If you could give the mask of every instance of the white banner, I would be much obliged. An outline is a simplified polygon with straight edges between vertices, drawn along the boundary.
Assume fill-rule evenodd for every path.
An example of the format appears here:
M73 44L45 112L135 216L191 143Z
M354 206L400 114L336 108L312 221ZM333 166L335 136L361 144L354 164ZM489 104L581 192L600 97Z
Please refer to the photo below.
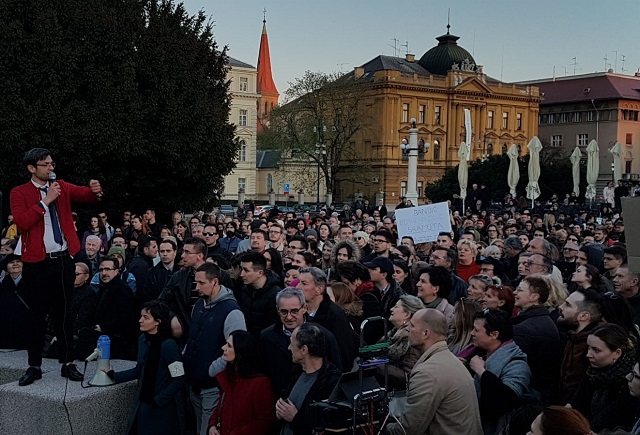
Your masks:
M471 110L469 109L464 109L464 110L466 137L465 143L467 144L467 148L470 152L471 147L472 135L472 131Z
M449 210L447 202L439 203L395 210L395 215L399 238L406 236L411 236L415 243L420 243L436 241L440 232L451 232L451 225L449 215Z

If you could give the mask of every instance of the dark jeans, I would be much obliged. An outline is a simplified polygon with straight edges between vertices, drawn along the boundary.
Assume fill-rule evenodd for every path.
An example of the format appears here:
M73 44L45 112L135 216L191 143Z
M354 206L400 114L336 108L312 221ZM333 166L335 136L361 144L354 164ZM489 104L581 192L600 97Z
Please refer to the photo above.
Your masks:
M56 258L48 257L44 260L36 263L24 263L23 270L23 278L25 282L25 298L30 308L30 320L27 335L28 365L33 366L41 366L45 334L47 325L46 321L47 315L51 313L52 324L56 335L59 354L58 359L60 363L73 362L73 356L71 351L72 345L72 320L68 314L73 295L75 276L75 264L73 258L68 255Z

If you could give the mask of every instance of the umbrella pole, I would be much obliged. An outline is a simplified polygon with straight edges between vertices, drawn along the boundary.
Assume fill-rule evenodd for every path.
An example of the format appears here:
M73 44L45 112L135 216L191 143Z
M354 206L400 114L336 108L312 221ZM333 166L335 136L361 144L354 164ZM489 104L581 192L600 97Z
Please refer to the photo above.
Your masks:
M462 211L461 215L464 216L466 212L465 203L465 198L463 198L462 201Z

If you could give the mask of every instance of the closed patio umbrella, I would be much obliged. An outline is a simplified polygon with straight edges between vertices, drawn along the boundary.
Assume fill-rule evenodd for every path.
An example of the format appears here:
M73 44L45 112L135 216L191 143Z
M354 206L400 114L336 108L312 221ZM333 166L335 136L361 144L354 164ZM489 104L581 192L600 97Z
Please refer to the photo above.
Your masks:
M585 197L592 203L596 196L596 185L599 173L599 149L596 141L592 140L586 148L587 156L587 170L586 177L588 185L586 190Z
M518 159L519 155L517 145L513 143L507 153L510 160L510 163L508 173L508 185L510 188L510 192L513 198L516 198L516 189L520 176L518 163Z
M538 182L540 175L540 158L539 154L543 147L541 142L537 136L534 136L527 146L529 153L528 175L529 181L526 188L527 198L531 199L533 208L535 199L539 197L541 193Z
M614 179L616 182L622 178L622 159L624 154L624 150L621 144L617 140L614 146L610 150L610 152L613 156L613 165Z
M580 182L580 162L582 155L580 149L577 145L570 157L572 165L573 188L573 192L578 196L580 195L580 190L579 186Z
M458 154L460 161L458 171L458 178L460 189L460 197L462 200L462 213L465 213L466 210L465 205L465 199L467 195L468 171L468 167L469 149L465 142L461 142L459 149Z

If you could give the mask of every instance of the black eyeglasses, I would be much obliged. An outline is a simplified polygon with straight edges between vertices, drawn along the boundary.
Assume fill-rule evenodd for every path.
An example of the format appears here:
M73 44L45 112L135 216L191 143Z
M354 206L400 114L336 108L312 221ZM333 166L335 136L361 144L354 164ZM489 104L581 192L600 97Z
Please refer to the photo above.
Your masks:
M103 267L98 269L98 272L106 272L118 270L114 268L104 267Z
M303 307L301 306L300 308L296 308L289 310L284 309L278 310L279 315L282 317L286 317L290 314L293 316L297 316L300 312Z
M56 165L56 163L54 162L48 162L50 163L37 164L34 166L41 167L48 167L50 166L55 169Z
M206 236L212 236L217 235L217 233L211 232L203 232L203 235Z

